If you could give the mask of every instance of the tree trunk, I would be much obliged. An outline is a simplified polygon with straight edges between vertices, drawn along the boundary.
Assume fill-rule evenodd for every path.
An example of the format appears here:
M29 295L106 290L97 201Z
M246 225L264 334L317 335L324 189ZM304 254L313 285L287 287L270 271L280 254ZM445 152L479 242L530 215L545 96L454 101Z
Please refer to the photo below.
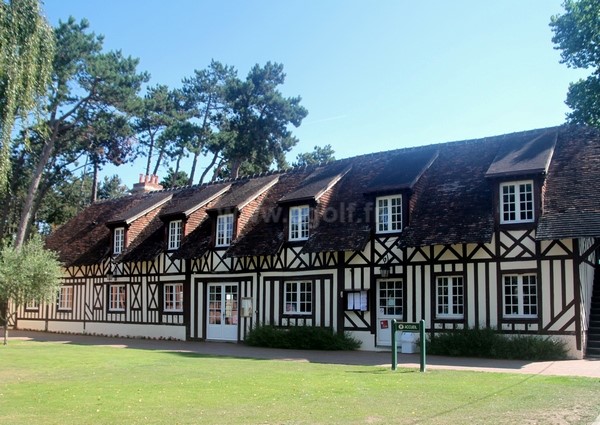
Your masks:
M92 166L93 164L93 178L91 190L91 196L90 201L93 205L97 200L98 186L98 165L96 161L93 161Z
M243 160L237 159L232 159L231 164L230 177L236 179L239 177L239 171L241 167L242 161Z
M197 163L200 152L201 151L196 151L194 154L192 165L189 177L187 184L189 186L193 185ZM202 182L202 177L201 180Z
M145 175L149 175L150 171L152 157L153 153L154 143L154 138L152 134L150 136L150 142L149 146L147 162L146 166Z
M33 206L36 194L40 184L44 169L53 151L55 140L52 136L44 145L41 155L33 173L31 182L29 186L28 191L22 210L14 244L15 249L21 248L24 242L27 231L27 228L30 224L33 214Z
M205 178L209 171L215 164L217 160L218 156L218 152L216 153L215 153L210 164L206 167L200 178L199 183L200 184L202 184Z
M164 156L165 151L164 147L160 149L158 157L153 171L153 175L158 175L158 170L161 164L162 160Z
M3 345L7 345L8 333L8 301L4 301L0 303L0 309L3 313L3 317L0 317L0 320L3 320L4 324L3 334Z

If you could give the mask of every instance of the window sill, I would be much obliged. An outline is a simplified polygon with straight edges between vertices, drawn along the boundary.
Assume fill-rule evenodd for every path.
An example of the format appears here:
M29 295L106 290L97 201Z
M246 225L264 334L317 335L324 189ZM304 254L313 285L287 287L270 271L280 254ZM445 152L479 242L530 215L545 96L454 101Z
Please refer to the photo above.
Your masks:
M163 309L163 314L181 314L183 313L183 309L165 309L164 311Z

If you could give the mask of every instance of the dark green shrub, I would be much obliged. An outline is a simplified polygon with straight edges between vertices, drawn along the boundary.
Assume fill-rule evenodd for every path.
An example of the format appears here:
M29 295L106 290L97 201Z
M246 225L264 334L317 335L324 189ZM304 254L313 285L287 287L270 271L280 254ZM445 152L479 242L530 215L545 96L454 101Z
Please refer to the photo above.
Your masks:
M535 360L558 360L567 358L567 350L564 342L547 337L528 335L509 336L489 328L476 328L474 329L466 329L443 333L437 333L429 337L426 350L428 354L462 357L472 357L506 359Z
M332 328L304 326L295 326L282 328L269 325L259 325L250 330L245 339L246 345L274 348L318 350L357 350L360 346L360 342L350 336L346 333L341 334L333 332Z

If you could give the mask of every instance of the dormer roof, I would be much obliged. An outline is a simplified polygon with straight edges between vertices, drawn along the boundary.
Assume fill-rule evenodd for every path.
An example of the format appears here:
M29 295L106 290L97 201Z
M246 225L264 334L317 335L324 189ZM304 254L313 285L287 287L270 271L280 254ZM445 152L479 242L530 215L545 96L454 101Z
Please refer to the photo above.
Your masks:
M329 190L341 179L349 172L353 165L346 161L339 161L329 164L319 166L309 174L307 178L298 185L295 189L281 197L279 203L294 203L306 201L316 201L325 193Z
M175 215L180 215L187 217L194 212L226 193L231 187L231 181L225 183L221 183L198 186L187 187L180 190L177 194L161 213L161 217L163 218Z
M439 155L438 147L434 145L420 148L409 149L396 152L387 162L385 166L380 169L380 173L367 185L366 193L386 193L397 192L413 188L416 183L424 173L431 165Z
M162 191L152 192L136 197L137 201L132 203L132 204L128 209L117 212L110 220L105 223L109 226L116 226L121 224L125 225L129 225L137 219L162 206L172 198L174 192Z
M277 183L280 175L274 174L265 176L241 180L236 182L227 193L222 196L209 211L213 212L237 210L241 210L249 203Z
M546 174L552 158L557 140L558 134L556 129L550 129L541 134L528 136L526 135L520 138L509 139L502 143L496 156L486 172L485 176L489 178L506 177L514 177L526 175Z

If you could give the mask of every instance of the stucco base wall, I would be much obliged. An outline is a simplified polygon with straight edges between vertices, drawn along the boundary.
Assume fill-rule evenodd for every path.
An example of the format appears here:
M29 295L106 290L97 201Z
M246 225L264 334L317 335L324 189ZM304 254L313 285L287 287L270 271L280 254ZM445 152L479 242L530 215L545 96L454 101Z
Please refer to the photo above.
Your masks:
M84 322L69 322L49 321L48 324L47 329L49 332L66 333L76 333L78 334L85 333L85 327Z
M563 341L566 345L567 350L569 358L574 359L583 359L584 355L583 350L577 350L576 337L574 336L554 336L551 338Z
M361 346L360 346L359 350L370 351L385 351L385 348L377 347L375 345L375 336L369 332L364 332L349 331L348 334L353 338L361 342Z
M186 340L186 330L185 326L160 325L138 324L124 324L88 322L85 328L85 333L91 334L128 337L160 339L167 339Z
M19 319L16 328L20 330L46 331L45 330L45 321L41 320L27 320Z

